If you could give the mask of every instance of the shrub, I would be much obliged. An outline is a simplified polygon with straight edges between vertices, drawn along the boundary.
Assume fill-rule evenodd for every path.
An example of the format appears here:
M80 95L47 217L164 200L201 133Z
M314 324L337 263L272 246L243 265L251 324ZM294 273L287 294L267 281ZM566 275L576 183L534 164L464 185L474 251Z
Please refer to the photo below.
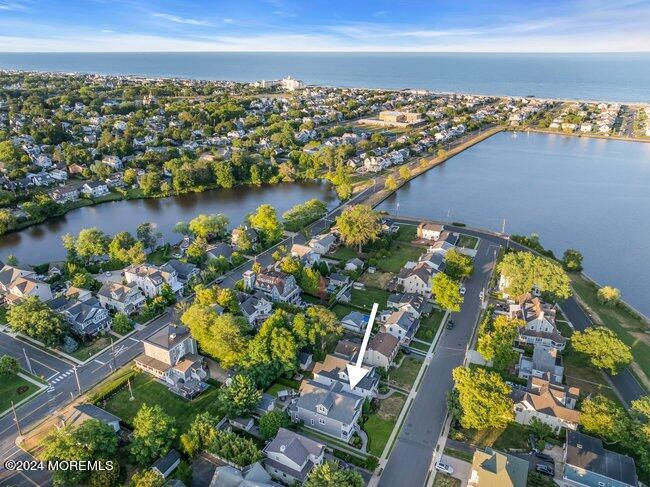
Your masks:
M76 340L71 336L70 335L66 335L63 341L62 348L64 352L69 354L75 352L78 348L78 344Z
M618 304L620 300L620 292L617 288L609 286L605 286L597 290L597 298L600 303L606 306L614 306Z

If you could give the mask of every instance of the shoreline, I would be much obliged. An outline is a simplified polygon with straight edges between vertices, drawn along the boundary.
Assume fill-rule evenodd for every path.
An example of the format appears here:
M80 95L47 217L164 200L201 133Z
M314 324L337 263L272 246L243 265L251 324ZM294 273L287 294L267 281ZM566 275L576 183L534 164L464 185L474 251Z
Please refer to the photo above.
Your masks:
M587 138L605 140L609 140L625 142L633 142L650 143L650 137L639 138L616 135L608 135L593 133L584 133L578 132L568 133L551 129L538 128L520 127L519 129L516 127L507 127L503 130L513 132L529 132L540 133L550 135L557 135L580 138Z

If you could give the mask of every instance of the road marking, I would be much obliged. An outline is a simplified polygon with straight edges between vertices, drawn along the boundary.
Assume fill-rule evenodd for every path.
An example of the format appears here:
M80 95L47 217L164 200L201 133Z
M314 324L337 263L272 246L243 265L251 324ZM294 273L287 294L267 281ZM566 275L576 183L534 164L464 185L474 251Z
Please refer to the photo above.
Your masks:
M105 365L105 363L100 361L97 359L94 360L94 361L102 365Z
M56 373L60 373L60 371L39 361L39 360L30 357L30 361L33 362L35 362L55 372Z

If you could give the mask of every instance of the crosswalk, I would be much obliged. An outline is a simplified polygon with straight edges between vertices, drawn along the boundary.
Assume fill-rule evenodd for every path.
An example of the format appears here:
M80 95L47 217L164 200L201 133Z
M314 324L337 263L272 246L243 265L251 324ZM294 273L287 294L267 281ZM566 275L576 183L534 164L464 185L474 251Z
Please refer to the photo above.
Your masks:
M55 384L60 381L63 380L75 372L74 371L73 369L70 369L60 374L55 378L49 381L50 384Z

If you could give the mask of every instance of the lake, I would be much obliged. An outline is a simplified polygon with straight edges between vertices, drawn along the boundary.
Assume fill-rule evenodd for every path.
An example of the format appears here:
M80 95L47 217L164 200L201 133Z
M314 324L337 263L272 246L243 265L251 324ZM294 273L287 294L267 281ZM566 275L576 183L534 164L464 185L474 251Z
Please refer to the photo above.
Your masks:
M603 285L612 285L620 289L625 300L644 313L650 315L648 292L650 288L650 144L534 133L518 133L502 132L474 146L412 181L381 205L380 209L394 212L399 202L399 214L462 222L468 225L501 231L504 219L506 232L513 234L538 233L542 244L560 257L568 247L583 252L585 272Z
M260 204L270 204L276 208L279 216L294 205L312 198L322 199L332 208L338 200L328 183L318 183L290 183L258 187L238 187L230 189L221 189L157 199L127 200L105 203L73 210L64 215L20 231L0 236L0 259L5 260L8 255L14 254L21 263L38 264L64 258L66 253L62 246L61 236L70 233L76 235L81 229L95 226L110 234L126 230L135 235L137 225L144 222L153 222L162 234L164 242L177 242L181 236L173 232L174 225L181 220L187 221L200 214L222 213L230 218L232 228L242 223L248 213L252 213Z
M0 53L0 69L92 73L118 75L140 75L148 77L175 77L249 82L264 79L277 79L290 75L311 84L352 87L391 88L395 89L416 88L436 91L551 98L649 102L650 98L650 53L535 54L525 53L348 53L334 52L306 53L252 52L190 52L184 53Z

